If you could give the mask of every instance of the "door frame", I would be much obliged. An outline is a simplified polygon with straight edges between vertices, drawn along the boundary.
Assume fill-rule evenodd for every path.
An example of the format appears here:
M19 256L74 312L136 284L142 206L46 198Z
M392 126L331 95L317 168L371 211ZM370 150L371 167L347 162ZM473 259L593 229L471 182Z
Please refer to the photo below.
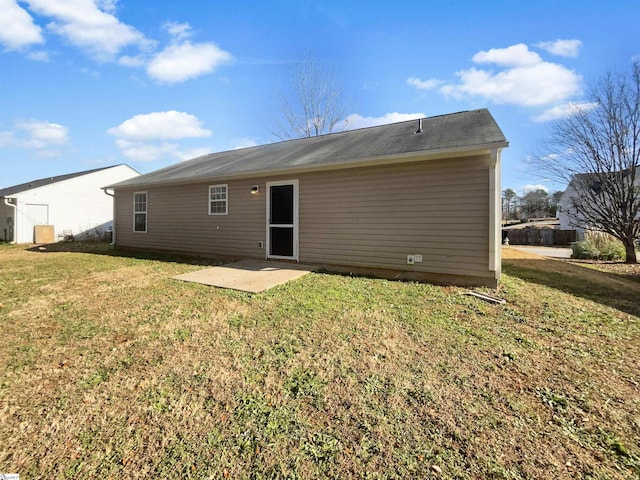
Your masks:
M266 247L265 256L266 259L282 259L299 261L298 236L299 220L298 222L299 200L299 182L297 178L290 180L286 180L266 182ZM281 227L291 227L293 230L293 256L288 256L270 255L270 249L271 248L270 241L271 236L270 231L271 226L270 219L271 195L271 186L281 186L284 185L293 185L293 224L289 225L275 225Z

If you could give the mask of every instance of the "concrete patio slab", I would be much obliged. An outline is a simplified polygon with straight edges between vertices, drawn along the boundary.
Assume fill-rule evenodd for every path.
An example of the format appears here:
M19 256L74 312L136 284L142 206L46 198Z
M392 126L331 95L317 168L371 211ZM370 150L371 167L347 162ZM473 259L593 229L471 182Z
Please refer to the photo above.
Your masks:
M213 267L176 276L171 278L179 280L198 283L223 288L233 289L253 293L258 293L273 287L301 277L314 270L313 266L280 262L272 262L256 260L243 260L226 265Z

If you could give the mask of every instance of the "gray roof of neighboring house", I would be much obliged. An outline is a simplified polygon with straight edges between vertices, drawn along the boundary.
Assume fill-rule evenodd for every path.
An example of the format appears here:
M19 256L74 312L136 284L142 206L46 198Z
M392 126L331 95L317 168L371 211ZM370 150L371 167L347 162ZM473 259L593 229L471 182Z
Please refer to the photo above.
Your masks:
M98 168L84 171L34 180L29 182L0 189L0 197L5 197L36 188L55 183L81 176L122 165L122 164Z
M212 178L226 178L267 174L286 171L318 170L335 166L347 166L368 160L402 156L408 154L471 149L480 147L499 148L508 146L504 135L487 109L481 109L426 118L422 119L422 132L417 134L418 120L413 120L308 138L299 139L223 152L209 154L170 166L114 185L120 187L187 182Z
M573 187L575 190L575 186L578 185L583 188L586 187L590 188L595 194L599 194L601 192L603 184L609 179L615 184L619 178L620 171L608 171L606 172L599 172L579 173L572 175L569 183L564 193L568 195L569 187ZM623 178L627 177L632 171L628 168L621 171ZM640 181L640 177L636 172L635 181L636 183ZM640 168L640 166L636 166L636 168Z

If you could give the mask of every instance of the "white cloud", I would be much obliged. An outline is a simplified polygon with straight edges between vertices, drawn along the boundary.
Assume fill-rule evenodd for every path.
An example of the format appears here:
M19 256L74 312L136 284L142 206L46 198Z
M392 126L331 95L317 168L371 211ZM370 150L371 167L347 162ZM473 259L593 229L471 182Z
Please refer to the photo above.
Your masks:
M172 111L165 111L163 112L154 112L147 114L139 114L108 130L109 134L119 138L123 138L129 140L144 140L173 139L211 137L212 131L202 128L202 122L195 116L184 112Z
M27 58L34 61L48 62L49 60L49 53L45 51L34 51L27 54Z
M433 89L439 86L445 82L435 79L422 80L416 77L411 77L406 80L407 84L415 87L420 90L428 90Z
M123 66L130 67L140 67L144 66L147 62L147 57L143 55L139 55L133 56L125 55L118 58L118 63Z
M136 55L123 55L118 60L119 64L129 67L139 67L146 66L147 75L161 83L180 83L207 74L214 72L217 67L233 60L233 55L221 49L214 43L210 42L194 43L189 40L192 35L192 29L189 23L182 23L170 21L162 25L163 29L167 31L171 38L169 45L162 50L154 53L146 52Z
M109 0L27 0L31 9L38 14L55 18L47 25L48 29L64 38L72 44L85 50L98 61L111 61L124 48L130 46L136 46L144 50L149 48L154 44L132 26L120 22L114 15L116 1Z
M534 65L541 63L542 59L537 53L531 52L525 44L518 44L505 48L501 48L491 49L487 51L481 51L475 54L471 59L476 63L493 63L502 66L508 66L512 67Z
M540 184L528 184L521 187L521 192L522 190L525 194L529 192L539 190L543 190L547 192L549 190L547 186Z
M381 125L411 120L425 117L424 113L410 113L406 114L394 112L392 113L388 113L380 117L364 117L358 114L350 114L345 120L345 126L344 130L351 130L368 127Z
M461 82L456 85L446 85L441 91L447 95L460 98L466 95L482 97L497 104L505 104L529 106L548 104L564 100L580 92L581 77L573 72L560 65L546 62L537 64L525 67L517 67L496 73L473 68L457 72Z
M101 10L108 13L115 13L117 2L120 0L96 0L96 6Z
M17 145L23 148L42 149L52 146L57 146L66 144L69 140L67 128L61 125L39 120L31 120L16 123L16 128L24 133L21 135Z
M207 147L200 147L186 150L176 150L174 153L177 158L183 161L189 160L195 158L208 154L212 152L211 148Z
M185 161L191 159L210 153L211 149L208 147L200 147L189 149L181 149L177 143L164 142L158 143L151 143L134 141L118 138L116 144L124 156L135 161L148 162L164 159L176 159L181 161Z
M0 131L0 147L27 149L34 151L34 155L42 158L59 156L63 153L59 148L69 143L69 132L66 126L46 121L32 119L24 121L15 122L11 131Z
M41 32L41 28L34 23L32 17L24 9L19 6L15 0L0 0L0 40L0 44L4 45L7 50L17 50L35 44L40 44L44 42Z
M191 27L189 23L182 23L171 21L164 23L163 27L171 36L175 40L183 40L191 37Z
M504 68L498 71L474 68L456 72L460 82L444 84L439 90L442 94L459 99L466 97L479 97L497 104L503 104L527 106L547 105L564 101L580 92L582 80L581 76L559 64L544 61L538 54L529 51L526 45L520 44L505 48L478 52L472 59L478 63L493 63Z
M147 38L133 26L121 22L116 15L117 0L20 0L28 5L29 11L20 7L17 0L0 0L0 44L9 50L16 50L35 44L44 42L41 27L34 23L31 12L51 19L44 30L59 35L70 44L83 50L99 62L117 61L120 65L128 67L146 67L147 74L157 81L164 83L178 83L214 72L217 67L232 60L233 56L212 42L195 43L191 41L192 31L190 24L170 21L162 25L171 37L170 44L160 51L156 51L157 42ZM48 53L41 51L26 54L31 60L49 61ZM120 56L122 51L130 47L138 50Z
M243 137L238 140L237 145L232 148L234 150L250 147L256 146L259 144L258 143L254 138L250 137Z
M13 143L14 136L13 132L7 131L0 131L0 147L4 147L9 146Z
M536 122L544 122L563 119L571 116L582 111L586 111L591 110L597 107L597 103L589 102L578 103L570 102L569 103L558 105L544 111L540 114L532 118Z
M187 40L182 43L170 45L156 55L149 63L147 67L147 73L156 80L165 83L179 83L206 74L211 73L219 66L230 61L234 58L230 53L223 50L213 43L199 43L193 44Z
M188 150L181 150L179 144L166 141L192 138L207 138L213 135L211 131L202 127L202 122L195 116L184 112L170 111L136 115L117 126L110 129L106 132L116 138L116 143L122 154L131 159L139 161L151 161L169 157L183 160L197 156L210 151L208 148L200 147Z
M158 144L138 142L121 139L116 139L116 144L124 156L130 159L143 162L147 162L169 157L175 157L175 153L178 148L178 144L163 142Z
M573 58L577 57L580 48L582 44L581 40L573 39L562 40L564 39L559 39L554 41L539 42L535 46L544 50L554 55Z

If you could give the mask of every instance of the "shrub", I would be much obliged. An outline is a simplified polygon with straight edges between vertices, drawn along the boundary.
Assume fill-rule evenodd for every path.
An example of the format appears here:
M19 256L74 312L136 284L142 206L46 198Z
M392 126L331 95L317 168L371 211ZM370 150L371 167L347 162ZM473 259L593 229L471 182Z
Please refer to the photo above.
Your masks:
M609 241L600 248L601 260L623 260L626 256L624 245L619 241L615 240L616 241Z
M579 259L608 260L621 260L625 258L625 249L621 242L610 235L600 232L586 232L584 241L579 242L572 244L572 258Z
M572 253L571 258L578 259L598 259L600 255L600 250L596 247L595 243L589 240L583 240L585 241L576 242L572 244Z

